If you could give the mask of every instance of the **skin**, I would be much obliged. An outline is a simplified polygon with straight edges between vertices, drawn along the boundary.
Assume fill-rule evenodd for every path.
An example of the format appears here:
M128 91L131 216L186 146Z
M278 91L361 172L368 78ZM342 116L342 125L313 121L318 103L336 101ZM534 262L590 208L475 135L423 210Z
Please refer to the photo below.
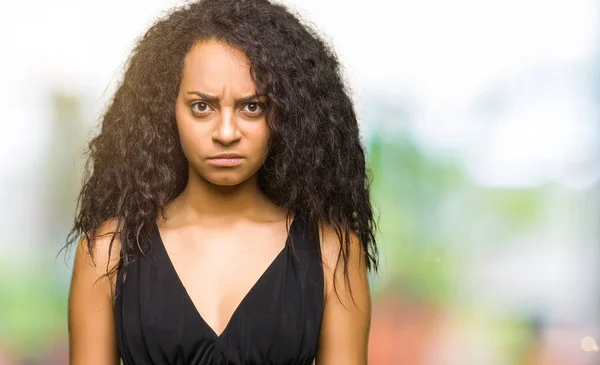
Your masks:
M220 334L244 297L284 246L287 233L286 212L273 204L260 190L257 183L257 174L268 153L269 132L265 112L266 99L256 93L248 61L242 52L216 41L206 40L197 44L186 56L176 107L176 119L183 150L189 162L189 180L185 190L165 207L165 217L157 220L161 236L175 270L200 315L216 334ZM69 319L71 364L119 364L111 302L114 292L115 276L105 277L106 269L118 264L120 242L116 239L109 259L108 245L117 224L111 219L100 228L93 252L87 251L87 243L84 238L77 247L69 300ZM320 365L367 365L367 348L371 309L365 262L356 236L352 236L349 257L349 286L345 283L341 269L334 275L339 249L339 242L334 230L325 223L321 230L321 242L324 262L325 286L325 308L316 363ZM209 158L222 153L235 153L243 157L236 167L216 167ZM337 296L332 287L335 280L337 288ZM354 301L350 297L350 286Z

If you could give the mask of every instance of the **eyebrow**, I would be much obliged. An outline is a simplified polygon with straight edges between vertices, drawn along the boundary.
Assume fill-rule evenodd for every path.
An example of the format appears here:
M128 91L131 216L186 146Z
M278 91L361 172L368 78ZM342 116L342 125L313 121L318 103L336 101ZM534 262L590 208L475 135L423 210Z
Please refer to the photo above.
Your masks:
M217 103L219 103L219 99L218 97L207 94L197 91L188 91L187 94L197 95L198 96L204 100L208 102ZM235 104L241 104L257 99L267 95L261 94L254 94L240 98L235 99Z

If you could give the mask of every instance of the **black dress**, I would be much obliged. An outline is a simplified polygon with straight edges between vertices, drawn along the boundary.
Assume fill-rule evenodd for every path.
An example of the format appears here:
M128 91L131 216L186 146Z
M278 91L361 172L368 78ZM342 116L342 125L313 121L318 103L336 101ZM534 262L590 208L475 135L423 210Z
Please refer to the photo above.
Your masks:
M179 278L168 256L156 225L152 226L151 252L139 257L123 270L118 271L115 303L115 323L120 354L125 365L184 365L301 364L310 365L316 355L324 303L323 286L323 272L317 246L305 219L297 215L292 222L285 246L239 304L223 332L219 335L207 324L196 309Z

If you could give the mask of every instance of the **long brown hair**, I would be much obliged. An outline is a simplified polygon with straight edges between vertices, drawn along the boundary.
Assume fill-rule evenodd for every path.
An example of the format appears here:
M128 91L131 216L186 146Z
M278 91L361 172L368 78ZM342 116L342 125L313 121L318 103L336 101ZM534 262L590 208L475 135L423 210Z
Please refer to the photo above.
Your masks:
M346 280L348 276L348 255L351 232L358 236L368 268L377 269L377 251L374 234L375 224L369 194L369 181L354 108L341 78L339 61L333 52L315 32L305 25L285 7L265 0L213 0L195 2L176 9L160 19L139 39L128 61L124 75L112 100L102 118L100 132L89 144L89 153L83 187L80 193L74 226L67 239L67 246L85 235L91 252L98 228L107 220L117 217L123 222L116 230L121 242L121 267L125 267L134 256L145 251L149 242L148 229L167 203L181 193L187 182L187 162L181 149L175 118L174 108L185 56L195 43L203 39L217 39L243 51L251 62L251 74L258 88L268 96L270 111L268 122L271 130L270 151L265 163L259 172L259 186L275 204L304 216L314 224L326 222L336 230L341 246L337 267L341 261Z

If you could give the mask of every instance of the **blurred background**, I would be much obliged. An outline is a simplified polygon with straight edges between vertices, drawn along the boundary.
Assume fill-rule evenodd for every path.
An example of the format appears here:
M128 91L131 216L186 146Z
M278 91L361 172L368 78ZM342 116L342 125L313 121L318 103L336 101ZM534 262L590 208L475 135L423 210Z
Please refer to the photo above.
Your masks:
M360 1L289 0L284 2L320 30L337 51L357 108L373 178L373 199L380 223L381 273L372 277L373 309L369 365L587 365L600 363L597 343L600 339L600 249L599 245L600 187L600 3L594 0L380 0ZM182 2L174 0L81 1L64 0L20 2L0 1L0 233L0 365L66 364L68 360L66 315L72 256L58 253L72 224L76 198L80 185L85 143L93 136L102 112L114 89L133 43L160 13Z

